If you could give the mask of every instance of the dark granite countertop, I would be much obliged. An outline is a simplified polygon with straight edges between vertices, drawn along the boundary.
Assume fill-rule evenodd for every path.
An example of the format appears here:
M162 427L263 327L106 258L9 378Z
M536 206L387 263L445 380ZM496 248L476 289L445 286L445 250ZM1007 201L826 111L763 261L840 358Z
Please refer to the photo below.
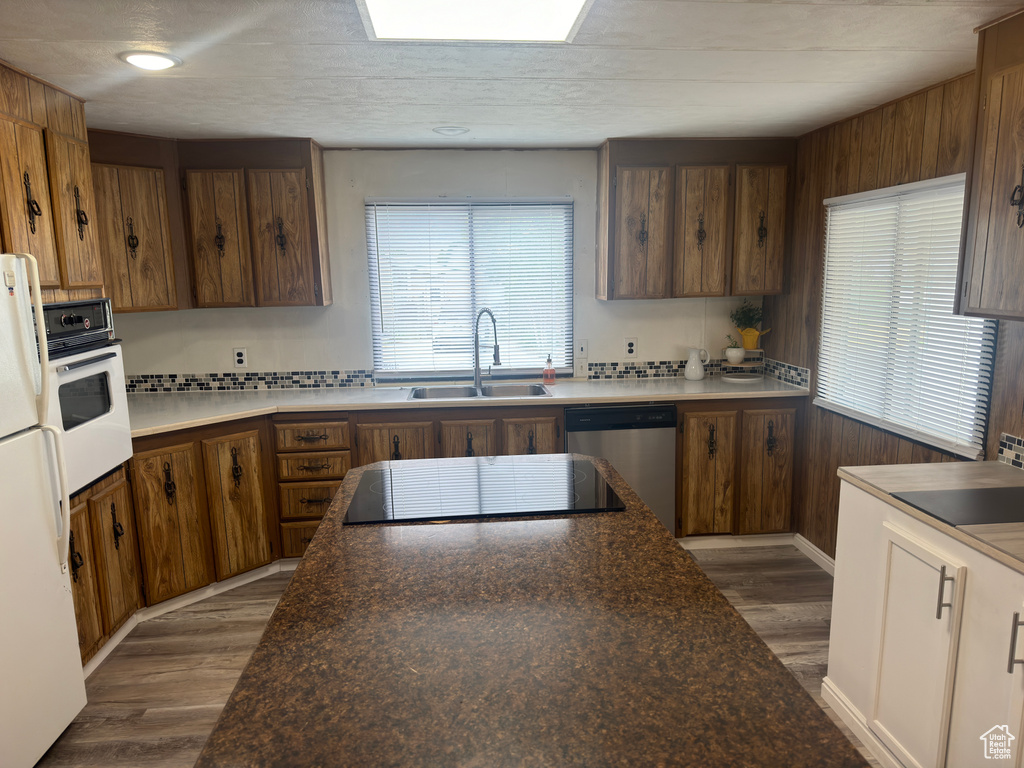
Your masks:
M459 766L466 768L513 766L865 766L859 754L606 461L594 462L628 505L627 511L548 518L346 527L341 524L361 469L350 472L272 617L200 757L196 766Z

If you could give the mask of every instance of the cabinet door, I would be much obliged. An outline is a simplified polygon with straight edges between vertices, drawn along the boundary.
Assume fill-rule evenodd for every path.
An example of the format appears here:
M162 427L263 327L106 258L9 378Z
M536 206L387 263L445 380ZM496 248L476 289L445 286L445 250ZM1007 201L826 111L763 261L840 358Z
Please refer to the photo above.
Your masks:
M137 545L130 498L127 482L121 481L88 500L94 550L97 556L100 591L104 610L105 634L109 635L116 631L139 607L139 574L137 562Z
M503 442L503 455L549 454L565 452L561 442L561 431L556 416L544 417L514 418L502 418Z
M904 765L944 766L949 728L955 664L963 605L966 568L937 547L925 543L886 521L884 528L884 542L887 553L882 621L875 694L872 711L868 717L868 726Z
M783 257L785 242L785 219L787 170L785 166L737 166L737 178L734 248L731 294L736 295L758 295L782 293Z
M104 280L96 225L93 220L96 215L94 203L92 177L88 149L85 143L46 130L45 138L52 208L62 287L68 289L86 287L102 287Z
M259 435L256 430L203 441L203 453L217 577L221 580L265 564L271 560L263 492Z
M93 163L92 168L96 205L96 224L110 297L115 311L176 309L176 296L163 170Z
M146 590L147 603L151 605L212 583L214 578L208 516L199 496L199 475L195 444L189 443L162 449L136 454L131 461L135 504Z
M287 522L281 524L282 550L284 557L302 557L309 545L319 525L319 520L304 522Z
M88 504L84 502L71 509L69 559L72 577L72 590L81 657L83 664L94 655L104 637L100 591L97 570L97 563L89 521Z
M614 280L615 298L663 298L669 295L669 285L671 277L671 175L668 167L646 168L618 167L616 173L616 240L614 256Z
M304 169L291 170L253 170L248 172L248 189L253 258L256 277L257 302L263 306L297 306L322 304L322 292L319 284L314 278L311 246L306 174Z
M347 420L327 422L311 422L292 424L275 424L275 446L278 451L303 451L320 450L324 451L349 447L349 424Z
M735 445L737 414L732 412L684 413L683 418L683 457L681 491L682 504L683 534L732 533L735 502L734 485L736 468Z
M39 274L42 287L60 287L60 278L43 138L42 129L0 119L0 223L3 233L3 251L10 253L18 252L33 254L39 262Z
M440 456L444 458L474 456L492 456L497 454L495 420L441 420L440 425Z
M322 481L299 483L281 483L279 487L280 493L280 515L282 520L292 520L306 518L319 518L324 516L340 486L340 481Z
M190 220L191 250L195 274L195 292L197 307L250 306L255 305L252 271L252 264L244 188L243 170L189 171L185 172Z
M673 295L679 297L724 296L726 292L728 189L729 166L691 167L681 166L676 169L675 226L673 272Z
M742 423L739 510L739 534L789 531L792 487L795 409L777 410L752 410L742 412Z
M391 424L357 424L357 446L360 465L368 464L379 461L433 458L433 422L411 422Z

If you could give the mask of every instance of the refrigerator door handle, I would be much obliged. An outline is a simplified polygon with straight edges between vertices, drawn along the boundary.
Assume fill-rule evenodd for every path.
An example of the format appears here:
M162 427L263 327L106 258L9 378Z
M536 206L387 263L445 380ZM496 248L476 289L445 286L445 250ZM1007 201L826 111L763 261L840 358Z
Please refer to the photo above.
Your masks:
M36 321L34 324L37 336L40 371L41 391L37 399L38 411L38 420L40 424L45 424L48 415L50 389L49 380L51 374L49 364L48 349L42 302L38 263L35 257L26 253L14 253L15 258L26 260L31 298L35 312ZM26 321L32 321L30 316Z
M68 569L70 529L70 515L71 507L61 429L51 425L42 424L39 428L52 434L57 459L56 463L60 489L61 517L61 529L58 541L58 555L62 573L66 573Z

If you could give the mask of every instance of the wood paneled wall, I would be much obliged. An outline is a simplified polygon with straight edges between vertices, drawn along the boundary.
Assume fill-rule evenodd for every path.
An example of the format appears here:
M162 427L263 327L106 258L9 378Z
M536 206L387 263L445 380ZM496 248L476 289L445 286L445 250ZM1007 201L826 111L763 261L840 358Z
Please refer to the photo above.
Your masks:
M812 393L815 385L823 260L824 199L967 171L974 98L974 76L968 74L808 134L798 141L792 252L786 267L787 283L783 295L765 298L765 326L774 330L765 340L766 356L812 369ZM950 456L820 408L809 406L801 441L794 502L795 529L830 555L834 555L839 487L836 471L839 466L956 460ZM1024 365L1024 323L1001 322L989 426L988 456L994 459L1001 430L1024 435L1024 382L1019 373Z

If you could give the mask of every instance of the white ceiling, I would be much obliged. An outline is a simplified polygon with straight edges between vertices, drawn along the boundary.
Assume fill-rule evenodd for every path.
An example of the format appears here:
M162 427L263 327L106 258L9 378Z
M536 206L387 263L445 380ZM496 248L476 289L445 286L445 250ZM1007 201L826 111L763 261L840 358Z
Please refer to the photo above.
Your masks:
M974 68L976 47L973 28L1020 6L994 0L596 0L571 44L369 42L354 0L0 0L0 58L87 99L86 114L90 127L174 137L310 136L330 147L593 147L608 137L696 137L795 136ZM141 73L118 60L117 53L138 48L167 51L185 60L183 66L161 73ZM432 127L462 125L471 131L454 139L433 133Z

